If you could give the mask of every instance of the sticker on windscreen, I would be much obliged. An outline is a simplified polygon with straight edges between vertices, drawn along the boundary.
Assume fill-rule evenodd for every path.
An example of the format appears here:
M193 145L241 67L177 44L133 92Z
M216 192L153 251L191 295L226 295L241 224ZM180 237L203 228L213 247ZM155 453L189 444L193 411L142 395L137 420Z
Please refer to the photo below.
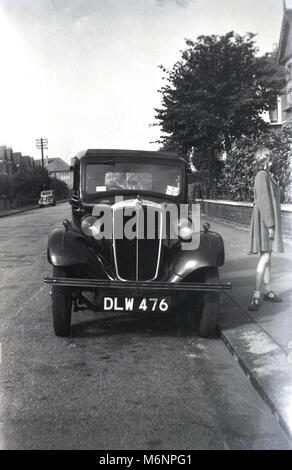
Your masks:
M166 192L167 195L176 196L179 194L179 187L175 186L167 185Z
M106 186L96 186L96 192L102 192L106 191Z

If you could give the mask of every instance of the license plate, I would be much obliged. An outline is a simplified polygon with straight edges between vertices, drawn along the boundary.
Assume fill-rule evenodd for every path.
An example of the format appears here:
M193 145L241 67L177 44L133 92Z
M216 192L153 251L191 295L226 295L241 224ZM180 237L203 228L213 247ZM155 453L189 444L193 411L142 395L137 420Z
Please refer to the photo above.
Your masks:
M103 307L104 311L125 312L163 312L169 312L171 309L171 298L169 297L129 297L116 297L108 296L103 298Z

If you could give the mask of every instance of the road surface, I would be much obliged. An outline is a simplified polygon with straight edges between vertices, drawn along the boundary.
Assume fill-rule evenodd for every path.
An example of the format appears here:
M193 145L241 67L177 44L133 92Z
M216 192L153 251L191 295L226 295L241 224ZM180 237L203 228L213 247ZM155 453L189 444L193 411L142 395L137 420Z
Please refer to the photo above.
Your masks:
M48 234L53 228L61 225L63 219L70 216L70 205L66 204L40 209L0 219L0 335L1 349L0 380L0 449L7 449L174 449L290 449L291 445L269 409L261 399L221 340L203 340L196 336L190 338L181 336L167 321L155 324L142 322L136 317L120 315L98 314L88 311L73 314L72 336L58 339L52 331L49 287L42 284L43 275L52 273L46 259L46 247Z

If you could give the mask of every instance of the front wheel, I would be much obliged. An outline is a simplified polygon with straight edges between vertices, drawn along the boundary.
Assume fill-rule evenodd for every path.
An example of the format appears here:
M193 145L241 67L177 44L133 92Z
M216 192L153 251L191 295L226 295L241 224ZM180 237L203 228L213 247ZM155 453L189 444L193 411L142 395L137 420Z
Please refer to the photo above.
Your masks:
M219 307L219 292L207 292L202 295L202 306L200 322L199 327L199 333L201 337L207 338L214 337L216 332L216 325L218 317ZM218 267L207 267L204 273L204 282L209 283L215 283L219 282L219 278Z
M69 287L65 286L52 285L52 303L53 325L54 331L56 335L64 337L69 335L71 327L71 319L72 299ZM62 267L54 266L53 269L53 277L67 277L67 273Z

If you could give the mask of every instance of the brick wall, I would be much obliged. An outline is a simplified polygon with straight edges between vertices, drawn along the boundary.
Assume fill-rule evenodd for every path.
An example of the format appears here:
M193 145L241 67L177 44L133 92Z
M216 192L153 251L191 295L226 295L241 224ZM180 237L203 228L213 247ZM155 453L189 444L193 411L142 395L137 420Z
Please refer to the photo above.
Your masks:
M195 202L200 202L201 208L201 213L209 217L225 221L226 222L235 224L240 226L249 227L251 219L253 204L245 202L206 200L198 200ZM282 204L282 229L284 237L291 238L292 240L292 205Z
M0 211L14 209L37 204L38 200L24 197L17 197L10 201L6 195L1 195L0 198Z
M282 211L282 228L284 236L289 237L287 238L292 238L292 212Z
M0 210L6 210L10 209L10 204L8 200L6 195L1 195L0 198Z

